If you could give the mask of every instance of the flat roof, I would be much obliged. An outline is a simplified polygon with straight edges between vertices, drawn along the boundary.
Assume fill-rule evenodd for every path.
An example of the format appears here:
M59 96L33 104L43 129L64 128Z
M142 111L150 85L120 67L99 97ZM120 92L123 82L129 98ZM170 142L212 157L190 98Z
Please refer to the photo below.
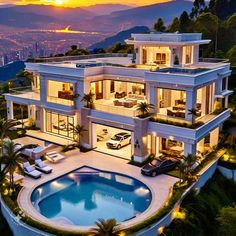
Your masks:
M171 45L180 45L199 44L207 44L212 40L203 40L202 38L202 34L200 33L165 33L153 32L155 33L145 34L131 34L131 38L126 40L125 42L129 44L139 43L148 44Z

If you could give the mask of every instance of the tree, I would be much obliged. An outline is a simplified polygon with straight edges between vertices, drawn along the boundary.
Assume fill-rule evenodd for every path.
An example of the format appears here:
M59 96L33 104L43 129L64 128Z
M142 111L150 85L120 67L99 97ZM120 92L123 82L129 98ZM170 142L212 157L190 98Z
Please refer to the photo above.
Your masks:
M2 149L4 141L5 138L9 137L9 135L13 132L15 132L12 129L15 125L16 127L17 121L12 119L7 119L3 118L1 119L0 120L0 140L1 154L3 154Z
M22 156L21 151L25 148L27 148L27 146L25 146L21 148L18 149L16 144L12 141L8 141L4 143L3 148L4 152L2 158L2 163L5 165L2 171L4 175L8 173L9 173L9 182L10 180L9 190L12 190L14 193L15 188L14 187L14 174L17 168L18 169L22 171L22 167L20 163L23 161L21 160L27 160Z
M220 230L223 236L224 235L231 236L235 236L236 234L236 223L235 225L236 219L236 204L232 205L234 206L229 207L225 207L221 209L218 217L216 218L220 225Z
M228 57L231 64L231 66L236 66L236 43L227 53L227 59Z
M209 12L205 13L202 13L196 20L194 26L196 32L200 32L202 33L204 38L206 38L211 39L213 43L211 44L214 46L215 52L217 51L218 43L218 36L219 22L218 17Z
M165 32L166 28L164 24L164 20L163 22L162 18L159 18L155 24L154 23L154 27L155 31L160 32Z
M226 19L227 17L230 13L230 7L229 9L230 5L229 0L210 0L209 4L209 8L210 12L211 12L217 16L221 19Z
M198 17L205 9L206 11L206 7L205 0L194 0L193 5L192 12L191 10L190 16L192 19Z
M178 28L180 28L180 24L179 19L178 17L175 17L172 22L168 27L167 31L172 33L177 32L181 29Z
M70 50L65 53L66 56L70 56L85 55L89 55L89 54L88 50L81 48L81 49L76 46L78 45L72 45Z
M135 109L141 113L141 117L145 117L149 115L150 110L154 108L154 105L150 104L149 104L146 102L140 102L139 104L138 102L137 109Z
M93 99L95 95L95 93L94 95L91 91L87 94L84 94L84 95L81 101L85 102L86 105L84 106L88 108L93 108Z
M188 13L185 10L181 15L179 19L179 30L181 33L185 33L190 31L192 22L189 17Z
M192 179L193 176L192 173L194 163L197 161L198 157L194 155L190 154L186 155L188 156L183 156L183 158L181 162L179 163L178 167L180 174L180 182L184 182L188 180Z
M76 136L75 142L76 141L78 143L78 147L82 146L81 145L81 137L83 137L83 133L87 131L84 127L84 126L78 124L75 126L73 126L73 131Z
M29 85L34 84L34 80L33 73L27 71L27 70L23 70L17 74L16 77L19 78L24 78L22 79L26 80L28 86Z
M106 220L102 219L99 219L96 223L96 225L97 227L91 229L91 232L90 232L92 236L116 236L120 235L120 232L119 232L117 227L118 225L116 220L114 219L110 219Z

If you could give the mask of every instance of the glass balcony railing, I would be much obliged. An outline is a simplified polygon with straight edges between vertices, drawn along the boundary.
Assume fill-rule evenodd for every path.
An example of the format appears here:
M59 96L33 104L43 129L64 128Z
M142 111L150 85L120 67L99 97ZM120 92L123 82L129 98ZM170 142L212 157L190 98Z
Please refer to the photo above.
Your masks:
M94 109L97 110L105 112L114 114L123 116L134 117L138 115L139 113L135 108L131 109L133 108L128 108L120 106L108 105L101 104L97 103L94 103Z
M59 98L57 97L47 96L47 102L59 104L67 106L72 106L74 105L74 101L72 100Z

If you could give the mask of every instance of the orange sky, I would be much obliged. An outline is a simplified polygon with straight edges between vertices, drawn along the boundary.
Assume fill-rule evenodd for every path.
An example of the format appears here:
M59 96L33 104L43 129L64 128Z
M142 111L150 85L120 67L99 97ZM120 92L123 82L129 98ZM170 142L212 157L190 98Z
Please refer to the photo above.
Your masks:
M10 3L19 4L32 4L30 3L37 4L44 4L62 6L68 7L85 6L97 4L112 3L117 3L131 5L145 5L163 2L172 1L170 0L0 0L0 4L12 4Z

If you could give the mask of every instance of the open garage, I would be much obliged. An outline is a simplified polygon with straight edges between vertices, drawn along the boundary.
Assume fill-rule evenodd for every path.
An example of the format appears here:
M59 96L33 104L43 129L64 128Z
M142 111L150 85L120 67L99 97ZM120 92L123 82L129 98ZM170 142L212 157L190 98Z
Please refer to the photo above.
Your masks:
M133 134L131 131L120 129L113 127L97 124L93 123L92 126L93 147L96 148L95 150L108 154L130 160L132 155L132 147L131 143L133 143Z

